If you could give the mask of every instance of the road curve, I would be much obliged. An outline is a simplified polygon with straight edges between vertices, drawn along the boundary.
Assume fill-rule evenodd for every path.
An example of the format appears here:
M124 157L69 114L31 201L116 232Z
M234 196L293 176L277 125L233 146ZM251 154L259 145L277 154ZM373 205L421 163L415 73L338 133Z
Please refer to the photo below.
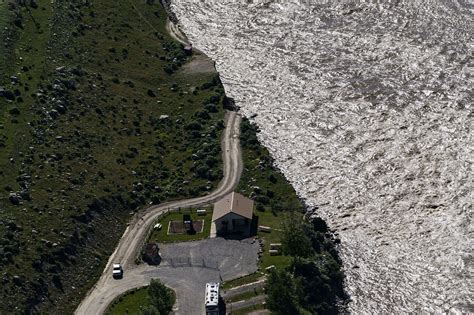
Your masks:
M186 37L181 31L178 26L178 25L175 24L168 19L166 21L166 26L165 24L166 29L172 38L184 45L186 45L185 46L190 44L189 40Z
M136 287L147 285L153 277L153 272L148 272L151 267L145 264L136 265L135 259L140 250L148 231L158 215L170 209L201 206L213 203L232 191L238 184L243 167L239 141L241 117L237 113L228 111L225 117L225 129L221 141L223 164L223 178L216 189L206 196L190 199L169 202L158 205L152 206L136 214L131 221L110 258L99 280L82 301L74 313L80 315L102 314L113 299L125 292ZM124 278L119 281L113 279L111 275L112 263L121 263L124 269Z

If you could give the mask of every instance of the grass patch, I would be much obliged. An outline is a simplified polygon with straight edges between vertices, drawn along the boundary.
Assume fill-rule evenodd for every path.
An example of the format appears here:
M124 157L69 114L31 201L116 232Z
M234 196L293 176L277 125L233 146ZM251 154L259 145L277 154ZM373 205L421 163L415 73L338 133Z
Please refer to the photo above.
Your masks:
M277 268L285 268L291 263L291 257L282 255L276 256L270 256L269 251L271 243L280 243L281 225L284 214L290 211L303 214L303 206L298 198L294 189L279 170L274 166L273 161L267 149L258 142L257 135L259 131L257 126L244 119L241 128L241 137L243 161L245 167L238 188L239 192L253 198L256 203L256 209L255 214L258 218L258 224L271 227L272 231L268 233L259 231L257 235L264 240L263 254L259 264L260 269L263 271L268 267L273 265Z
M0 80L0 84L8 90L13 91L16 98L12 101L0 97L0 155L0 181L7 183L9 178L15 178L18 174L18 163L32 138L27 125L35 116L30 110L31 105L35 102L35 97L32 92L36 89L46 68L47 60L47 46L50 39L51 29L48 25L53 13L51 4L45 1L38 10L25 10L5 2L0 5L0 24L2 28L1 38L4 43L0 51L0 72L4 74ZM15 82L10 80L11 75L19 80ZM18 110L18 114L13 114L12 109Z
M141 287L143 288L134 289L117 298L111 305L106 313L106 314L111 315L134 314L139 314L140 310L150 305L148 293L148 287Z
M273 212L302 211L303 207L294 189L281 172L276 167L268 150L259 143L257 136L259 130L255 124L250 123L248 119L243 119L241 127L241 138L243 160L245 167L237 189L243 194L248 196L252 196L256 203L256 208L262 210L265 208Z
M165 216L161 218L158 222L162 224L162 230L155 230L150 234L149 242L167 243L189 241L197 240L207 238L209 237L212 217L212 208L208 207L200 207L202 208L190 209L184 209L179 212L171 212ZM204 220L203 232L199 232L194 234L168 234L168 228L171 221L177 221L181 222L183 218L183 214L190 214L193 221ZM198 215L196 212L197 209L207 209L206 215Z
M258 305L253 305L249 307L244 308L230 312L230 314L235 315L243 315L248 314L254 311L263 310L265 309L265 305L263 304L256 304Z
M120 315L139 314L141 310L143 310L151 305L148 292L148 286L144 287L133 289L116 298L110 305L105 313L107 315ZM174 290L169 289L173 297L173 301L177 300Z
M13 18L13 13L9 11L8 2L4 1L0 1L0 38L2 38L3 45L0 45L0 56L3 56L3 58L0 58L0 72L5 73L4 71L7 69L5 60L6 56L10 53L9 48L8 42L7 42L6 38L10 35L11 31L9 28L11 22ZM0 78L0 83L1 82L7 78Z
M246 284L258 281L260 279L265 275L259 272L257 272L252 274L225 282L221 285L224 290L229 289L240 286Z
M270 248L270 244L275 243L281 243L280 234L281 236L281 226L284 214L283 212L272 212L267 209L264 211L259 211L255 214L258 216L260 225L268 226L272 228L271 233L258 231L257 235L264 240L263 252L259 265L262 271L263 270L268 267L273 265L277 268L284 268L288 266L291 262L291 257L282 255L271 256L269 253Z
M227 299L226 302L230 302L231 303L239 301L247 300L263 294L264 294L264 292L263 288L254 288L256 289L237 295L233 296Z

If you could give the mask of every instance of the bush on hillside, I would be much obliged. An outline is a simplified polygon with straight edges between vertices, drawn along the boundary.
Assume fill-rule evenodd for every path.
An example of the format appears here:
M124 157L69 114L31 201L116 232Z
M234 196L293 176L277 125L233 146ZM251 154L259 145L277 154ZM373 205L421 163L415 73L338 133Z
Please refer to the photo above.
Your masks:
M174 297L172 291L163 284L157 279L153 279L148 288L148 295L152 306L148 309L146 314L169 314L172 310L174 302ZM159 313L149 313L155 311Z

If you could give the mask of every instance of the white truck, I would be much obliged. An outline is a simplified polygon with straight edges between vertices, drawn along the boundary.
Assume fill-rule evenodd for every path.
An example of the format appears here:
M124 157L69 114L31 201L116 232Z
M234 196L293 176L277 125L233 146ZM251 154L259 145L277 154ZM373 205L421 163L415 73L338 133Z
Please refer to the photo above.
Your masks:
M113 264L113 268L112 273L114 279L121 279L123 276L123 270L121 265L119 264Z

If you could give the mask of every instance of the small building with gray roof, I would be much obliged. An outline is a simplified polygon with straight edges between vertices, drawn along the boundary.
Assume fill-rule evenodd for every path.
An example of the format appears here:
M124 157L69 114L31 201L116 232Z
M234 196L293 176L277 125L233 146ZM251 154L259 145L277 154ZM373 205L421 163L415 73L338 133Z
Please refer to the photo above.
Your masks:
M213 213L211 227L211 237L215 237L217 235L221 235L238 234L246 236L250 234L251 222L253 217L254 201L236 192L231 192L222 199L215 203Z

